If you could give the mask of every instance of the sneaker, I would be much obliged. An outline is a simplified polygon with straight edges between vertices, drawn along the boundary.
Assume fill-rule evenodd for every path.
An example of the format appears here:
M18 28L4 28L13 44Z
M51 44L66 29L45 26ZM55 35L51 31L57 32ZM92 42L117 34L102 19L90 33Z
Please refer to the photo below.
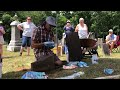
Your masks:
M21 52L19 56L22 56L22 54Z

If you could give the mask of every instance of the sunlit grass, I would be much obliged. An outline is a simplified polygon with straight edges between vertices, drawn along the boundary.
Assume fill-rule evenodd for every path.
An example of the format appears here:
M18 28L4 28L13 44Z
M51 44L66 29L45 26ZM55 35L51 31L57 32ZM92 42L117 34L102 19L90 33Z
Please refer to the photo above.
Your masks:
M48 75L50 79L51 79L55 78L69 75L74 73L74 71L83 71L85 74L79 78L82 79L86 79L99 77L104 76L106 76L103 71L106 68L111 68L115 70L116 71L112 74L115 75L120 74L120 53L112 53L112 55L110 56L105 56L103 53L101 48L99 46L98 51L100 57L99 58L99 63L100 64L96 65L91 64L91 58L87 58L82 60L86 62L87 64L88 62L89 67L85 68L78 68L71 70L64 70L61 68L48 72L46 72ZM4 53L3 66L2 70L3 68L3 77L1 78L6 79L20 79L22 75L26 72L30 70L31 65L31 62L35 61L34 60L34 56L32 48L31 51L30 56L27 56L27 52L23 52L23 55L21 56L19 56L19 52L11 52L7 51L7 49L5 45L4 48ZM66 60L66 55L64 54L63 56L59 57L62 61Z

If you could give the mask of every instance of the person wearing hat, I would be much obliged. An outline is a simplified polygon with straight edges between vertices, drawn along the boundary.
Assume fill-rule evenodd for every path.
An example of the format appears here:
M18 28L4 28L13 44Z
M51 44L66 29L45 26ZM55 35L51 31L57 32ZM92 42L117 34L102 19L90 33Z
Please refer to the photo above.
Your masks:
M71 21L69 20L67 20L66 24L63 29L66 30L64 32L66 37L64 38L68 37L66 36L68 35L73 32L74 32L74 28L72 24L71 26ZM65 53L67 56L67 62L69 62L68 53L68 48L66 44L64 48L65 49Z
M65 30L65 34L67 35L71 33L72 32L74 32L74 28L71 24L70 20L67 20L66 24L63 29Z
M33 23L31 17L27 17L26 22L21 23L17 25L18 29L23 31L22 36L22 43L20 51L20 57L22 55L23 51L27 44L27 54L29 57L30 51L31 42L31 38L33 31L33 29L36 28L35 24Z
M117 35L113 34L113 30L111 29L110 28L109 33L106 37L106 43L109 47L110 51L111 54L113 48L114 48L115 43L116 45Z
M5 34L5 31L3 26L2 25L2 21L0 21L0 61L2 61L2 56L3 58L2 54L3 56L3 47L4 41L3 34Z
M55 56L55 65L60 65L61 66L62 65L62 61L52 52L50 48L48 48L45 46L45 42L50 42L48 41L53 42L54 42L54 35L52 30L55 26L56 28L56 21L54 17L50 16L48 16L45 20L41 21L37 28L34 30L32 37L32 47L34 51L35 58L38 62L42 56L52 54L50 55L54 54Z
M78 35L80 39L87 38L88 36L88 28L86 24L84 23L84 19L82 18L79 19L79 24L76 26L75 31L76 32L78 32Z

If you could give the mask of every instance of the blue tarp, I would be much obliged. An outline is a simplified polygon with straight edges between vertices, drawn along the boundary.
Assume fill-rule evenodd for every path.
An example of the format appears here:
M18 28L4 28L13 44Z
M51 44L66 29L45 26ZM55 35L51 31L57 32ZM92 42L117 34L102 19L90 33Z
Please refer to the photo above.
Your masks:
M47 74L46 76L45 72L39 72L29 71L25 73L21 78L22 79L47 79Z

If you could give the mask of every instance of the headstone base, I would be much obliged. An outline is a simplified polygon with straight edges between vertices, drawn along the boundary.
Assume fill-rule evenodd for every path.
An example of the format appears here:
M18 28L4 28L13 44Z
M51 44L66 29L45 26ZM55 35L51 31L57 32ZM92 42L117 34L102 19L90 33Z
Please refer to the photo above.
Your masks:
M21 46L7 46L7 50L10 51L14 51L15 52L20 51Z

